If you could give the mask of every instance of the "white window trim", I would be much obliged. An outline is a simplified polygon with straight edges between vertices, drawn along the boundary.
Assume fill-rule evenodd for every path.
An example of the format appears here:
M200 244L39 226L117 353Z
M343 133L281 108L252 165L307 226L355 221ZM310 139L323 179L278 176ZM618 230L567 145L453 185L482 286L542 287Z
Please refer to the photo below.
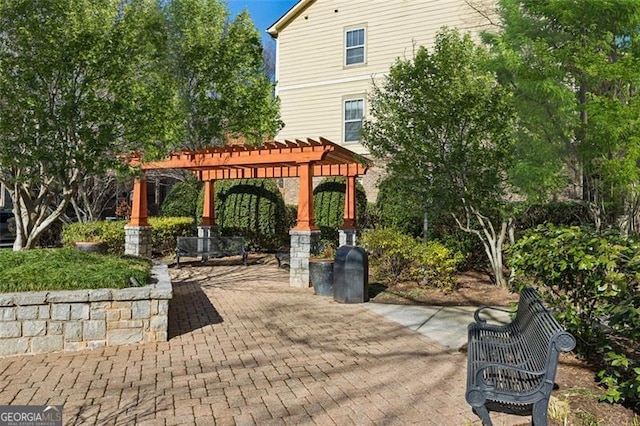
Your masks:
M361 139L349 141L346 140L346 125L347 121L345 113L346 109L346 103L352 101L362 101L362 117L359 121L363 122L366 115L366 101L365 96L361 95L356 95L352 96L343 97L342 102L342 144L351 144L360 143ZM358 120L349 120L349 122L354 122Z
M367 36L368 31L366 25L358 25L358 26L345 27L343 34L343 57L344 55L343 63L343 67L348 68L362 66L367 64ZM362 45L347 47L347 33L352 31L356 31L359 30L364 30L364 44ZM359 47L363 47L363 61L358 63L351 64L347 64L347 53L348 49L358 48Z

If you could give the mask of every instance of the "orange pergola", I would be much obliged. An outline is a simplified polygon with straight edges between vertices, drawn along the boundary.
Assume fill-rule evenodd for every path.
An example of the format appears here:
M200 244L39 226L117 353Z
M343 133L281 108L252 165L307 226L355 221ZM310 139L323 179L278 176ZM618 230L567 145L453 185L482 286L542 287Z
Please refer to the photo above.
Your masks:
M143 171L165 169L184 169L192 171L205 185L202 226L215 226L214 185L216 180L225 179L260 178L299 178L299 197L297 223L293 230L308 231L316 230L313 202L313 177L342 176L347 177L343 229L353 229L356 225L356 177L366 173L370 161L352 151L321 137L316 140L311 138L280 141L268 141L259 146L229 145L193 151L172 152L165 160L145 162L141 156L135 155L129 158L130 165L140 166ZM148 226L146 182L143 176L134 180L134 188L130 226Z

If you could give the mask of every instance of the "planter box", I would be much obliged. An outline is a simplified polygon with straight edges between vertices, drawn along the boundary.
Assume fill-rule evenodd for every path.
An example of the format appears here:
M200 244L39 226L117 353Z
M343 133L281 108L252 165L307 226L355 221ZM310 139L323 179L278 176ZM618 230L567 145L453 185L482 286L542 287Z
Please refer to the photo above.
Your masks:
M152 267L152 276L157 283L141 287L118 289L101 289L89 290L11 293L0 293L0 356L44 353L137 343L167 341L168 337L168 307L172 294L172 287L166 264L157 264Z

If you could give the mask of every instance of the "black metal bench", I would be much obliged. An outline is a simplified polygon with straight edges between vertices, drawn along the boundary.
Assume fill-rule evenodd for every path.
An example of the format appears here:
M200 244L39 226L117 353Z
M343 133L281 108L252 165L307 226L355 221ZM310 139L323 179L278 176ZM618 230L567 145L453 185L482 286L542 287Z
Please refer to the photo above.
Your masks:
M247 267L248 255L245 249L244 237L227 237L215 236L213 237L177 237L176 252L176 259L177 267L180 267L180 256L195 257L201 257L203 261L211 257L217 258L238 255L242 255L243 264Z
M473 412L481 418L484 425L493 425L488 412L493 411L519 415L531 415L533 425L546 425L548 404L553 387L560 351L570 352L575 346L576 342L574 337L563 329L543 304L534 289L526 288L520 295L517 312L512 322L506 325L490 325L479 316L484 308L478 309L474 314L475 322L468 325L467 368L467 381L466 400L472 406Z

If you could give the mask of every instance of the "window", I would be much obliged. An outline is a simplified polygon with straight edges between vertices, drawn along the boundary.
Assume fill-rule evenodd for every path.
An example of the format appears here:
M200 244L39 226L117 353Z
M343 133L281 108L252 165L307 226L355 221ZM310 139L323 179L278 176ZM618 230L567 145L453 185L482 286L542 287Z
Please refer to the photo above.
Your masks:
M352 65L365 64L365 28L358 28L360 29L348 30L345 33L345 63L347 66Z
M353 99L344 101L344 142L355 142L360 140L360 133L362 126L362 122L364 114L364 99Z

